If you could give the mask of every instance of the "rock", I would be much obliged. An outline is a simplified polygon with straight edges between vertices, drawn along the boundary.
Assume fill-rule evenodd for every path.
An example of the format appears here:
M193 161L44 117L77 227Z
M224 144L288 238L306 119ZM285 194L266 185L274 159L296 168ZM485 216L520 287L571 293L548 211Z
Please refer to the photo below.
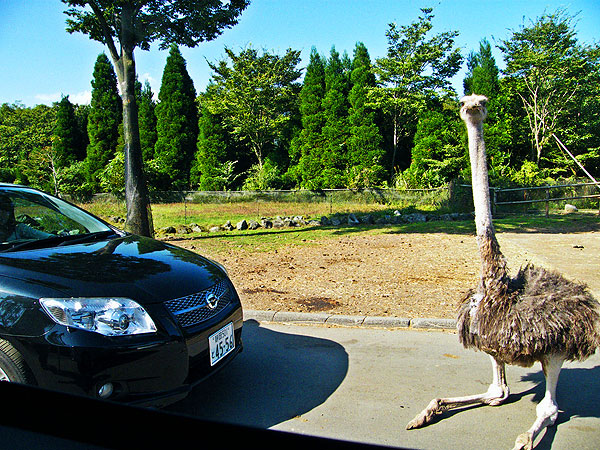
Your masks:
M330 220L330 224L333 226L337 226L336 227L341 225L341 222L339 218L338 217L334 217Z
M407 215L405 218L408 223L422 222L426 222L427 219L425 215L420 213L414 213Z
M221 227L217 226L214 226L209 229L209 232L213 233L215 232L219 232L221 231Z
M575 206L571 204L566 204L564 208L565 213L573 213L578 212L578 208Z
M361 223L353 213L350 213L348 216L348 225L358 225Z
M240 221L236 224L236 229L239 230L244 230L248 229L248 224L245 219Z
M263 227L268 229L273 227L273 223L271 220L264 218L261 219L261 224Z
M168 227L161 228L159 231L166 234L174 234L178 231L172 226L166 226Z
M374 222L372 215L368 214L366 215L362 215L360 218L361 223L366 224L373 224Z
M295 222L296 226L303 226L307 223L303 216L295 216L292 220Z
M320 221L321 223L321 225L326 226L331 224L331 223L330 219L326 216L322 216Z
M234 228L230 221L228 220L222 227L222 229L229 231L232 231Z
M179 225L178 227L177 225L176 233L179 234L189 234L193 231L188 226L184 225Z
M250 220L248 223L248 229L253 230L255 230L261 227L261 225L257 222L253 220Z

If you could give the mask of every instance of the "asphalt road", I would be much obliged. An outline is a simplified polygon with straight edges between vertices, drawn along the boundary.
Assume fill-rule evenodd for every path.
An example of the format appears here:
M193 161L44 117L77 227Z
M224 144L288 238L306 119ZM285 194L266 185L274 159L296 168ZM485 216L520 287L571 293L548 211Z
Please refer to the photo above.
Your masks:
M497 407L473 407L446 413L435 423L423 429L407 431L404 427L433 397L463 395L484 392L491 381L491 365L486 354L464 350L452 331L417 331L405 328L389 329L311 325L277 324L247 320L244 329L245 349L229 366L199 386L185 399L170 406L165 410L223 422L365 443L407 448L434 449L511 449L517 435L529 428L535 419L535 406L544 395L544 379L539 363L531 368L508 367L507 375L512 394L504 405ZM536 441L536 449L599 449L600 444L600 357L598 353L583 363L567 363L561 372L558 390L560 413L556 426L549 429Z

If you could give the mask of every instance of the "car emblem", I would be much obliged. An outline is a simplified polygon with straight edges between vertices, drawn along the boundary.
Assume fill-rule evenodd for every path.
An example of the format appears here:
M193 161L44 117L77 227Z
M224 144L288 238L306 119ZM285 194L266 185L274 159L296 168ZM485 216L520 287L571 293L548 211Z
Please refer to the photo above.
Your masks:
M206 298L206 303L209 309L214 310L217 306L219 299L215 294L211 293L209 293Z

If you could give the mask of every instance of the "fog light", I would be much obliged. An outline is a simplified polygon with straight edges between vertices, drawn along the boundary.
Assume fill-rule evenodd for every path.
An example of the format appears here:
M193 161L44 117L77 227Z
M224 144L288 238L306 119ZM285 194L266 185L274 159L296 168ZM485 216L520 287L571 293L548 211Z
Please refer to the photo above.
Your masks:
M101 398L105 399L111 396L114 390L113 384L109 382L110 383L106 383L99 388L98 391L98 396Z

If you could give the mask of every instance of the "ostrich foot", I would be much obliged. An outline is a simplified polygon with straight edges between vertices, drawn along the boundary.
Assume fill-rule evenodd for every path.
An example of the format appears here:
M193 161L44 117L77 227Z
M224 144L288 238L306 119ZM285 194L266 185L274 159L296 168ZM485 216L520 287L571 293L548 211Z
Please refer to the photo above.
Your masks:
M432 419L435 415L441 413L446 409L442 405L442 399L433 399L426 408L407 424L406 428L407 430L419 428L425 426L430 423Z
M515 447L514 445L513 450L531 450L533 446L533 437L531 432L525 432L518 436L515 442Z

